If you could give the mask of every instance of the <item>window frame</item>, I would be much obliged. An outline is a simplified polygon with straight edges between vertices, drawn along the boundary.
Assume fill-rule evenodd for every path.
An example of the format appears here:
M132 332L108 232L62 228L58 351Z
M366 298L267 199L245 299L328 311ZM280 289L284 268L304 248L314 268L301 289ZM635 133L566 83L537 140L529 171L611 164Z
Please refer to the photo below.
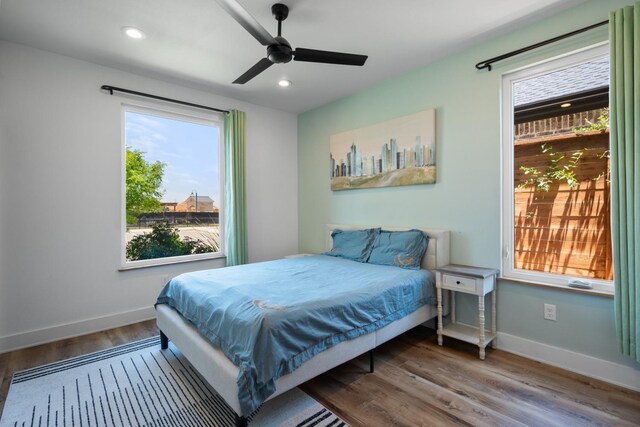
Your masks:
M513 95L512 91L514 83L573 66L609 55L609 42L603 42L507 72L501 75L501 116L502 120L501 143L501 173L502 177L501 196L501 278L531 283L571 289L568 285L573 280L589 281L592 285L594 291L614 294L614 282L608 280L588 278L554 273L518 269L514 267L513 253L515 245L515 227L514 140L514 114Z
M225 222L224 213L225 191L224 179L225 175L224 128L224 118L223 113L208 112L171 106L159 106L140 102L121 103L121 175L120 184L121 194L120 217L120 271L125 270L190 262L208 260L226 257L224 226ZM219 211L219 222L220 250L216 252L149 259L147 260L127 261L126 256L126 143L126 112L132 112L176 120L186 121L191 123L211 126L212 125L218 129L219 178L220 200L218 201Z

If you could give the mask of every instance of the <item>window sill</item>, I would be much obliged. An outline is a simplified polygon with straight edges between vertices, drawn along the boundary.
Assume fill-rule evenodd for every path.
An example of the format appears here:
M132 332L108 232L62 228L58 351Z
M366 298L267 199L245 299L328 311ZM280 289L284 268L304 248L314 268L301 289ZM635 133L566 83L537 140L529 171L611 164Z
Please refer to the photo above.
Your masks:
M217 254L204 257L191 257L184 259L183 257L163 258L159 258L150 262L143 262L139 263L136 261L128 263L119 267L117 271L125 271L153 267L159 267L178 264L207 261L219 259L226 259L226 254Z
M594 289L583 289L566 286L537 282L511 278L507 277L498 277L498 281L506 281L515 283L535 286L555 289L556 290L585 294L589 295L613 298L614 294L613 290L609 291L608 290Z

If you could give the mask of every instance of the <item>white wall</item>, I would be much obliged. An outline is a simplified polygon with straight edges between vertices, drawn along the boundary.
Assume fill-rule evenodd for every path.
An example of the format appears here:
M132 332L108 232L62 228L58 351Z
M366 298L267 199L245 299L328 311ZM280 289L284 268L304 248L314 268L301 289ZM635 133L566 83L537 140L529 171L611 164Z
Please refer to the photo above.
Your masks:
M6 183L2 176L3 175L3 171L7 169L8 163L6 160L5 149L5 131L6 127L2 119L6 114L6 109L2 102L2 92L0 88L0 325L4 324L3 315L7 310L8 303L2 295L3 281L3 274L5 262L5 250L3 242L7 241L5 233L6 228L4 219L5 215L6 205L5 189ZM2 78L2 74L0 74L0 82Z
M295 115L226 98L11 43L0 40L0 228L0 352L154 317L152 307L164 277L191 270L221 266L223 261L213 260L120 272L121 128L121 104L127 98L106 95L99 90L100 85L107 84L213 106L244 110L247 115L247 176L249 253L251 261L274 259L297 251L297 119Z

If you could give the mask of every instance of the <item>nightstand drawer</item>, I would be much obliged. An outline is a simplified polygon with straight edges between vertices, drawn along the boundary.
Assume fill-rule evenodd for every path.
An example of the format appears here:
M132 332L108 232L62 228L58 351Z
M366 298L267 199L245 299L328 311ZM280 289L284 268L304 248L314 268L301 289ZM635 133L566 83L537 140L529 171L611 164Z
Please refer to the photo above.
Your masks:
M448 275L444 274L443 276L443 282L444 286L454 290L461 290L468 291L474 293L476 292L476 280L472 278L468 278L459 276Z

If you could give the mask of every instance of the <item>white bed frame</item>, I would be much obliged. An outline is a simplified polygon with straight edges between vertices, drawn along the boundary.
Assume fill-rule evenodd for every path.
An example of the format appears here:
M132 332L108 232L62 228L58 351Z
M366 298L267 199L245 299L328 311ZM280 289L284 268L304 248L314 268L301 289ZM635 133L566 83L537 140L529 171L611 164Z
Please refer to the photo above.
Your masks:
M236 382L239 370L220 350L216 348L188 321L172 308L165 304L156 306L157 324L163 335L173 342L197 370L224 399L237 414L236 425L247 425L246 417L251 414L242 414L238 397L238 388ZM276 383L276 391L267 401L331 369L375 348L385 342L437 316L436 306L424 306L412 313L378 330L354 339L346 341L320 353L304 363L295 371L278 379ZM417 228L429 235L429 246L421 264L422 268L433 271L437 267L449 264L449 254L450 236L448 230ZM327 250L332 247L331 232L335 229L352 230L370 228L366 226L342 225L327 225ZM410 228L384 227L385 230L402 231Z

